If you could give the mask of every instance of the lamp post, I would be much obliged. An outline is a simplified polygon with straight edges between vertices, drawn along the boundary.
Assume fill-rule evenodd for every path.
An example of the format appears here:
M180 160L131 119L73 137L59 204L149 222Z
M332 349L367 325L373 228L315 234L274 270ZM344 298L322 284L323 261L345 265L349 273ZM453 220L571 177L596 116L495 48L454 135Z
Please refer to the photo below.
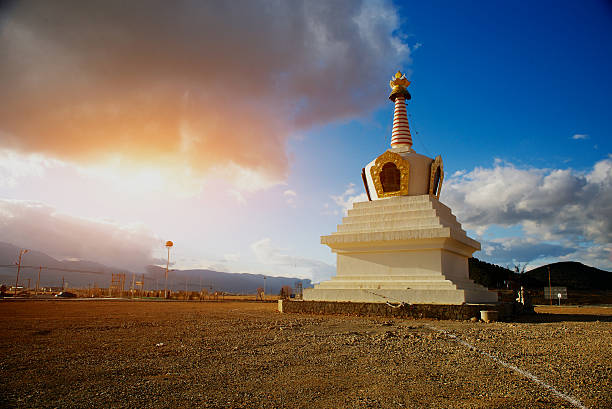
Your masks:
M170 248L173 246L173 242L171 241L167 241L165 245L167 249L168 252L167 265L165 272L165 282L164 299L168 298L167 297L167 282L168 276Z
M17 290L19 277L21 264L22 256L30 250L25 249L21 249L19 252L19 254L17 266L18 266L17 273L15 288L14 293L15 297L17 294Z

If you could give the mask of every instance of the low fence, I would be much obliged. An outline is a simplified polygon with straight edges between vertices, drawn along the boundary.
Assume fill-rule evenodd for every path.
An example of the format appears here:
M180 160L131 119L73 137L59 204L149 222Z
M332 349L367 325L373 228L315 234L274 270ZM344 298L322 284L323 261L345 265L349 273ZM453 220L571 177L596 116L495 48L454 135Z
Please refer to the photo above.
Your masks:
M498 312L500 319L510 319L513 315L513 303L484 304L443 305L435 304L400 304L396 305L380 303L346 302L312 301L300 301L278 300L278 308L280 312L285 313L326 314L361 316L375 316L405 318L426 318L446 320L469 320L474 317L479 319L481 310L493 310Z

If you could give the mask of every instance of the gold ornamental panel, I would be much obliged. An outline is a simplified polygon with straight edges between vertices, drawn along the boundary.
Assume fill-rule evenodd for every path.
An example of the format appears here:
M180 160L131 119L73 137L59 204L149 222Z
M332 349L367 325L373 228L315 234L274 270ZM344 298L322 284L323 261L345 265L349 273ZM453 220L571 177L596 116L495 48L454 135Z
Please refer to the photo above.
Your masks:
M370 172L376 191L378 197L381 198L395 196L408 195L409 179L409 172L410 164L398 154L390 151L386 151L376 159L374 165L370 168ZM383 167L386 174L389 167L395 167L399 173L399 184L398 189L394 190L385 189L383 181L381 177L383 173Z
M431 166L430 176L429 191L429 195L434 196L439 199L442 184L444 176L442 157L439 154L432 163Z

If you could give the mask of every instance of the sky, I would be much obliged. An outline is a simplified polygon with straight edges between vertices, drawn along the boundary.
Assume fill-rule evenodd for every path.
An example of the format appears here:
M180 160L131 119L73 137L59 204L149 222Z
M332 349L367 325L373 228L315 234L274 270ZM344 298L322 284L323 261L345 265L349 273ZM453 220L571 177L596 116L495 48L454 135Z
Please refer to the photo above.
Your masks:
M483 243L475 257L504 266L528 263L528 269L552 262L571 260L612 270L612 42L612 5L603 1L537 1L524 4L496 1L269 1L216 2L116 1L95 2L63 1L1 2L0 17L0 240L61 258L80 258L141 272L148 263L164 263L166 239L174 242L170 260L175 268L200 268L325 280L335 273L335 257L319 238L334 231L352 202L366 200L360 174L362 167L389 148L393 111L387 82L399 68L411 81L412 100L407 104L415 151L431 157L443 155L445 175L440 200L449 206L471 236Z

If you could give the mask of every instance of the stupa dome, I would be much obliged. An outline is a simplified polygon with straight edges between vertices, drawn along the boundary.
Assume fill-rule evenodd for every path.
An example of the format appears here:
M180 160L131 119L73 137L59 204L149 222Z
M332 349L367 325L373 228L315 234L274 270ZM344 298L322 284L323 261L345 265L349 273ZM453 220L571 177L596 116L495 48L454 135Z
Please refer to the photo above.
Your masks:
M391 142L391 148L375 159L362 169L362 178L369 201L395 196L402 196L429 195L439 198L442 182L444 176L442 158L438 155L435 159L416 153L412 148L412 140L406 113L405 100L411 98L406 88L410 83L399 70L390 83L392 90L390 98L395 104L393 127Z

